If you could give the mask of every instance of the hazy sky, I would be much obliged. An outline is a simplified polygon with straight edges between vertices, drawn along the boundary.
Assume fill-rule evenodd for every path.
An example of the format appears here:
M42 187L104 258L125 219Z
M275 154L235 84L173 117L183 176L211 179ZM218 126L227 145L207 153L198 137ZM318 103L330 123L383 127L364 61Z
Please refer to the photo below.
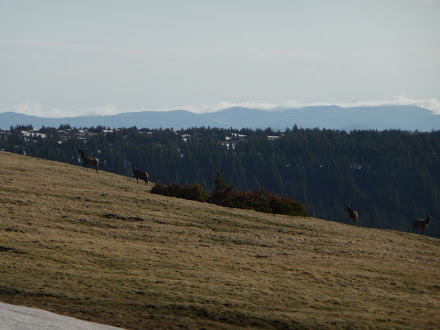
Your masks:
M124 1L0 0L0 112L13 111L46 116L70 116L86 114L104 114L144 110L185 109L197 112L214 110L236 104L264 108L296 106L311 104L418 104L440 112L440 0L377 0L360 1L228 0Z

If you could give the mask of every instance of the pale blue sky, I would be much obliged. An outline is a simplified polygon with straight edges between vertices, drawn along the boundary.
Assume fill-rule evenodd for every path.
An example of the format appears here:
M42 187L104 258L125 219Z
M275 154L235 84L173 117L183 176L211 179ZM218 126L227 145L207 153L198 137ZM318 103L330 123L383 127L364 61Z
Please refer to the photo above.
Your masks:
M13 111L49 116L66 116L88 114L104 114L143 110L186 109L198 112L215 110L232 105L252 106L266 108L296 106L311 104L415 104L428 107L440 113L440 0L300 1L260 1L256 0L214 1L124 1L0 0L0 112Z

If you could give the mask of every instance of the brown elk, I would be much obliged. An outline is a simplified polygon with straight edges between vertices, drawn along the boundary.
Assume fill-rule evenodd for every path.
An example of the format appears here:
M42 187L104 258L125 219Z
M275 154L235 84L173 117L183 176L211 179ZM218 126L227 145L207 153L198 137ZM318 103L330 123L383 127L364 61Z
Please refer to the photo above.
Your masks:
M351 204L349 204L348 206L347 204L347 209L349 216L351 224L352 223L356 224L358 217L358 212L354 210L353 209Z
M431 215L430 213L426 213L427 217L426 219L414 219L413 222L413 229L415 233L418 228L422 229L422 232L424 235L425 231L425 230L431 219Z
M148 183L148 179L149 175L148 172L144 172L139 170L137 170L135 165L133 165L133 172L134 176L136 179L138 185L138 180L140 179L145 181L145 185L146 184Z
M88 156L85 155L85 151L83 150L77 150L81 153L81 157L83 161L83 169L86 168L86 170L88 165L95 167L97 174L98 172L99 168L99 159Z

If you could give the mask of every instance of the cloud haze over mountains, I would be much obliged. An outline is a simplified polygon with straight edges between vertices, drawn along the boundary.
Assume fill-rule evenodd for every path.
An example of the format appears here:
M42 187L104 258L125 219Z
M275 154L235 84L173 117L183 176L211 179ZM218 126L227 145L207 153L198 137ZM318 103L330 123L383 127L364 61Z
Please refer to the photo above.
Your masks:
M157 111L186 110L195 113L208 113L215 112L235 107L268 110L279 110L309 107L316 106L328 106L335 105L342 108L359 107L371 107L404 105L415 106L430 110L435 114L440 114L440 101L434 98L428 99L415 99L402 95L392 100L377 100L365 101L343 102L313 102L309 103L294 101L289 101L282 103L258 102L221 102L216 104L194 105L188 105L155 109L128 109L119 107L113 104L75 109L46 109L41 105L28 103L18 104L12 106L0 112L14 112L34 116L54 118L86 116L114 115L126 112Z
M361 129L372 129L379 130L392 129L428 131L440 129L440 115L436 115L430 110L415 106L406 106L398 105L343 108L335 105L330 106L313 106L294 109L275 109L270 111L266 110L240 107L234 107L215 112L195 113L184 110L162 111L150 111L123 113L115 115L97 116L87 116L56 118L45 118L20 114L11 112L5 113L0 113L0 129L7 129L11 126L32 124L35 129L43 126L58 127L62 124L69 124L73 127L90 127L99 125L112 128L131 127L135 126L139 128L164 128L184 129L194 127L205 127L265 129L269 127L276 130L283 130L297 126L301 128L318 128L348 130Z

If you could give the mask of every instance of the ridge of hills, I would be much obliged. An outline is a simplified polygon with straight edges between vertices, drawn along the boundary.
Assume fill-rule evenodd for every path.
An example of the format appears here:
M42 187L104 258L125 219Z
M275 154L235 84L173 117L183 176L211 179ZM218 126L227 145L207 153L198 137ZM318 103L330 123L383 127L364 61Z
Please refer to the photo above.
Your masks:
M300 328L434 328L440 324L440 277L440 240L410 233L365 228L318 219L266 214L150 194L151 185L137 185L134 179L102 171L84 170L77 166L13 154L0 151L0 301L42 309L90 321L133 329L156 328Z
M440 115L436 115L428 109L415 106L386 106L342 108L338 106L313 106L294 109L273 110L269 111L239 107L234 107L216 112L196 114L185 110L163 111L147 111L124 113L113 115L69 117L61 118L46 118L11 112L0 113L0 129L8 130L11 126L31 124L35 128L41 128L41 126L58 127L63 124L69 124L73 127L80 127L103 126L112 128L131 127L136 126L140 128L168 128L185 129L195 127L239 128L264 129L269 128L283 130L287 127L318 128L345 130L364 129L384 130L392 129L428 131L440 129Z

